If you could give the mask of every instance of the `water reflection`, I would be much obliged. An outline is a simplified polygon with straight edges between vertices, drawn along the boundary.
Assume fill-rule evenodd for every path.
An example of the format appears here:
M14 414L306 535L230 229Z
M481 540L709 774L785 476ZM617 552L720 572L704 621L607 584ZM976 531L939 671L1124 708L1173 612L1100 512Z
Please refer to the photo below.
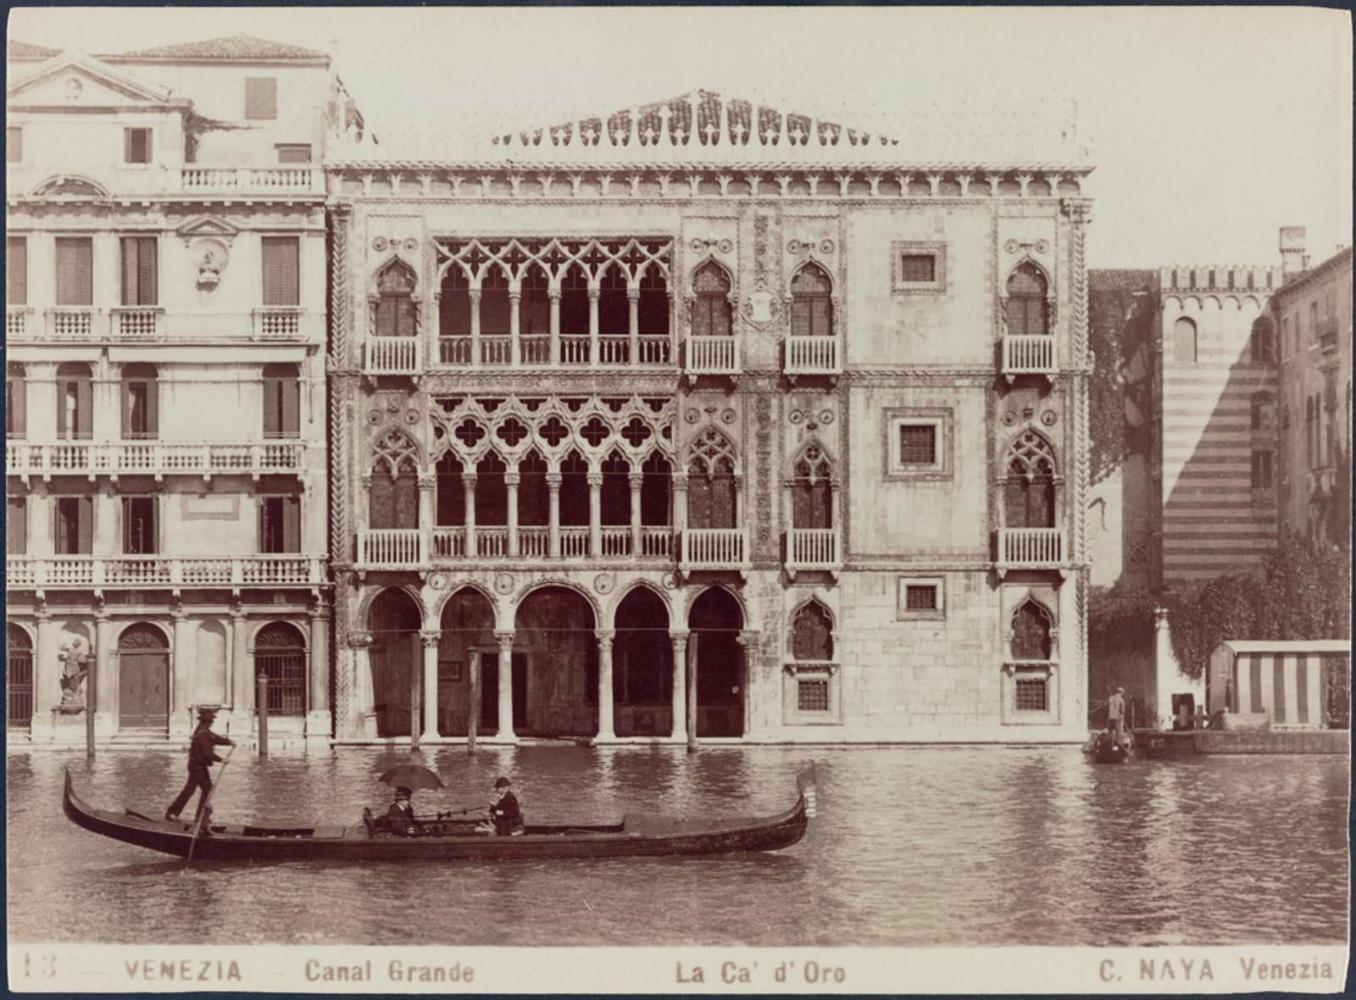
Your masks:
M61 771L68 765L83 793L97 804L158 814L183 782L184 759L172 753L104 753L92 763L75 754L18 753L8 756L10 929L15 940L533 944L1114 944L1344 941L1346 934L1346 760L1330 758L1209 758L1196 762L1095 767L1068 748L706 748L694 756L666 748L429 748L413 758L438 772L448 787L415 797L421 811L484 804L496 775L510 774L530 819L612 818L625 809L693 815L769 814L790 804L796 772L812 759L818 768L820 812L803 843L785 853L721 858L555 862L368 865L297 862L268 866L164 860L74 828L60 813ZM286 824L356 821L363 805L383 808L391 795L376 775L412 757L404 747L271 758L235 757L215 798L218 817Z

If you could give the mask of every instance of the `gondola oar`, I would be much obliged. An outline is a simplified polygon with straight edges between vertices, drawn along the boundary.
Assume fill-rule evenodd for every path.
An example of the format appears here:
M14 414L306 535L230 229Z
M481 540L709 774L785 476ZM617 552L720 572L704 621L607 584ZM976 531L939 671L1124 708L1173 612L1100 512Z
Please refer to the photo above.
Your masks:
M204 822L208 817L211 796L224 778L225 773L233 755L235 744L228 750L216 783L204 794L196 817L193 836L190 843L190 847L185 859L186 864L191 862L196 843Z

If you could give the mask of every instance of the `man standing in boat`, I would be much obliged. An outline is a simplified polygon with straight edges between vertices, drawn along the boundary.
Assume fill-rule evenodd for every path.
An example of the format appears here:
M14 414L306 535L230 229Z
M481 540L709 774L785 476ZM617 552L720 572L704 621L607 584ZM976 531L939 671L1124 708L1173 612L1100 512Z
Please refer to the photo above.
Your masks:
M1107 706L1108 710L1108 727L1117 745L1122 745L1124 741L1123 721L1125 710L1124 691L1123 687L1117 687L1108 700Z
M511 783L508 778L500 776L494 784L495 798L489 807L490 823L481 828L488 832L503 836L515 836L524 834L523 816L516 797L510 788Z
M210 765L223 759L216 755L214 747L220 745L236 746L233 740L216 734L210 729L217 712L216 708L200 707L198 711L198 725L191 739L188 764L188 777L184 787L165 813L165 820L175 820L191 798L195 790L201 790L195 820L202 814L211 792Z

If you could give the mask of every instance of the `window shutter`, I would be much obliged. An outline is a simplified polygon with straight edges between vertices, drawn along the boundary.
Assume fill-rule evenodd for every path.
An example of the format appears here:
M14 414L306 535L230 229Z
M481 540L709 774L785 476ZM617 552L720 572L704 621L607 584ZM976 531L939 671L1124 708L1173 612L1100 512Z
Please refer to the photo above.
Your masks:
M281 419L280 433L285 437L299 437L299 384L296 378L282 379L280 385Z
M263 278L263 305L292 306L299 304L299 285L298 240L293 237L265 237L262 242Z
M283 539L282 551L292 553L300 552L300 498L295 496L282 497L283 527L282 535Z
M133 497L123 497L121 504L122 552L129 555L137 550L134 545L134 532Z
M277 115L277 78L246 78L245 83L245 118L250 119L275 119Z
M829 299L820 297L812 300L811 305L813 319L812 324L812 334L819 336L832 336L831 304Z
M272 551L270 544L270 535L272 502L273 498L269 497L261 497L258 503L258 552L267 553Z
M7 304L27 304L27 242L25 238L9 238L7 242Z
M92 550L93 514L93 498L88 496L77 497L78 511L78 537L76 541L75 551L80 554L89 554Z
M138 299L137 304L145 306L156 305L158 301L158 265L157 242L156 238L137 238L136 242L138 250L137 255L137 269L136 278Z
M58 379L56 383L56 419L58 438L65 439L68 435L66 402L68 397L70 382L64 379Z
M26 379L20 376L15 376L7 379L7 430L11 436L23 438L26 433Z
M265 437L276 437L281 435L281 404L282 380L275 378L265 378L263 385L263 428Z
M158 436L158 380L148 380L143 383L145 390L145 419L144 436L153 437Z
M134 429L133 422L134 396L131 382L123 381L120 385L121 413L121 435L123 439L130 439L133 435Z
M92 305L92 241L88 238L58 238L56 242L57 260L57 305Z
M138 285L137 242L135 238L125 237L121 240L122 248L122 305L140 305L138 298Z
M812 320L811 313L811 304L806 298L794 298L792 304L791 326L793 336L806 336L810 334Z
M76 379L77 395L77 404L75 436L79 438L92 438L92 388L91 381L86 378Z
M22 497L9 497L7 504L7 554L21 555L26 553L27 522L26 515L26 499Z

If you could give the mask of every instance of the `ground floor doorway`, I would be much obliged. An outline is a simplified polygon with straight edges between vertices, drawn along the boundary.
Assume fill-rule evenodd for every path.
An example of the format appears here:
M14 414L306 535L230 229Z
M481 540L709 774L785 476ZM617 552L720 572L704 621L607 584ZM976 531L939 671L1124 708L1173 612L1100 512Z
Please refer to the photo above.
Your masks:
M169 720L170 659L167 639L159 629L149 624L139 623L128 627L119 638L118 651L118 725L120 729L167 729Z

